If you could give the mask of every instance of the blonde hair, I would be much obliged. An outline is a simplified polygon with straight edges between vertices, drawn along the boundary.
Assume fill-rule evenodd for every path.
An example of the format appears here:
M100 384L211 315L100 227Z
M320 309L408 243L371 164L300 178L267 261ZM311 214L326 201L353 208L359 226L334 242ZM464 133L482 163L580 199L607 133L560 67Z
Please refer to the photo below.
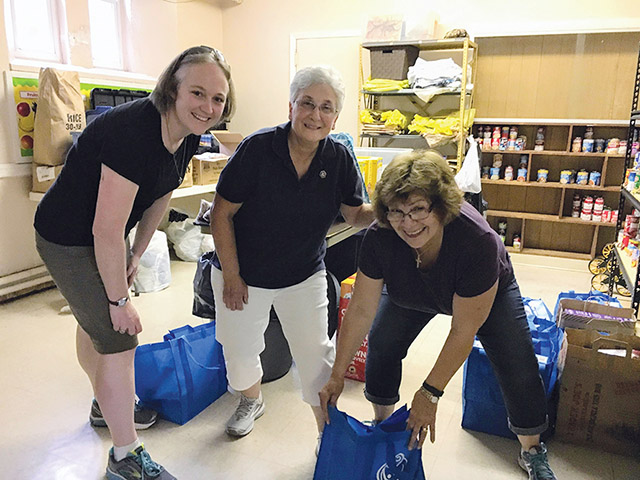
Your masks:
M436 150L418 150L397 155L390 164L384 169L381 179L377 183L373 197L373 205L378 222L385 227L390 227L386 217L390 204L399 201L406 201L408 197L414 194L420 195L430 202L434 211L445 225L451 222L459 213L464 194L458 187L455 181L453 172L443 157Z

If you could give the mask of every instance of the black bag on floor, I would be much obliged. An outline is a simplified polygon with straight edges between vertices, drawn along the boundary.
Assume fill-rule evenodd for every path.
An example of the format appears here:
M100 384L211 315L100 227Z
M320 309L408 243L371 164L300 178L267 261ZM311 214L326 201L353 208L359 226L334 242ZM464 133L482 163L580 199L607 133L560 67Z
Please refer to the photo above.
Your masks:
M202 318L215 319L215 305L213 292L211 282L211 277L212 259L215 251L205 252L199 259L193 283L194 289L194 297L192 310L192 314Z

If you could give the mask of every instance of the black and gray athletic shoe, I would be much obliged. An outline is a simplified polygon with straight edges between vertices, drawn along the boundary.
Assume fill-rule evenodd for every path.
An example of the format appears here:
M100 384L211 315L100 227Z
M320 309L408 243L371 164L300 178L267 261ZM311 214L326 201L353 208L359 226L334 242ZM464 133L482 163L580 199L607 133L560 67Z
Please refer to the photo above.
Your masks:
M106 475L108 480L176 480L176 478L168 472L160 465L153 461L142 445L134 451L128 453L126 457L120 461L116 463L113 453L113 448L110 449Z
M134 410L134 422L136 430L143 430L152 426L157 421L157 414L154 410L142 407L136 400ZM93 399L90 415L90 424L95 427L105 427L107 426L97 401Z

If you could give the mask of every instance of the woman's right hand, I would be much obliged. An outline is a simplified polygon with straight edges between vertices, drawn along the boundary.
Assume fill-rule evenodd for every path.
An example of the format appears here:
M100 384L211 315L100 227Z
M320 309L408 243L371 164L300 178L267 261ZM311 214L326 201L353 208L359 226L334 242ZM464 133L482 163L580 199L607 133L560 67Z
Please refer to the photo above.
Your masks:
M237 310L242 311L244 304L248 303L248 287L240 275L232 275L234 276L224 277L223 298L223 302L228 309L233 311Z
M335 406L339 397L343 391L344 385L344 376L336 376L332 375L329 380L321 390L319 393L320 401L320 405L323 412L325 424L329 424L328 405Z
M110 305L109 308L113 328L117 333L133 335L140 333L142 331L142 327L139 315L132 303L129 301L122 307Z

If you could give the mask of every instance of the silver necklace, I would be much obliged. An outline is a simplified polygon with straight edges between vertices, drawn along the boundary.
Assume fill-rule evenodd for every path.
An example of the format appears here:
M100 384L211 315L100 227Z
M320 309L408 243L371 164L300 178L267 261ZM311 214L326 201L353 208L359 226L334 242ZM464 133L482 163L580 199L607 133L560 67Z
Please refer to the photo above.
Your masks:
M186 153L186 146L182 145L178 149L179 151L182 146L182 159L180 169L176 160L176 155L178 151L176 151L173 155L172 153L172 158L179 184L180 185L182 184L183 180L183 175L180 174L180 171L184 170L185 161Z
M416 268L420 268L421 263L421 259L419 250L418 249L414 249L416 253Z
M171 154L175 170L178 180L179 185L181 185L183 181L183 175L179 174L181 170L184 169L186 153L186 146L183 145L184 139L183 140L178 148L175 152ZM168 141L171 141L171 137L169 123L169 119L167 113L164 116L166 128L167 133ZM182 146L183 148L182 153L182 159L181 166L179 169L176 159L176 155Z

